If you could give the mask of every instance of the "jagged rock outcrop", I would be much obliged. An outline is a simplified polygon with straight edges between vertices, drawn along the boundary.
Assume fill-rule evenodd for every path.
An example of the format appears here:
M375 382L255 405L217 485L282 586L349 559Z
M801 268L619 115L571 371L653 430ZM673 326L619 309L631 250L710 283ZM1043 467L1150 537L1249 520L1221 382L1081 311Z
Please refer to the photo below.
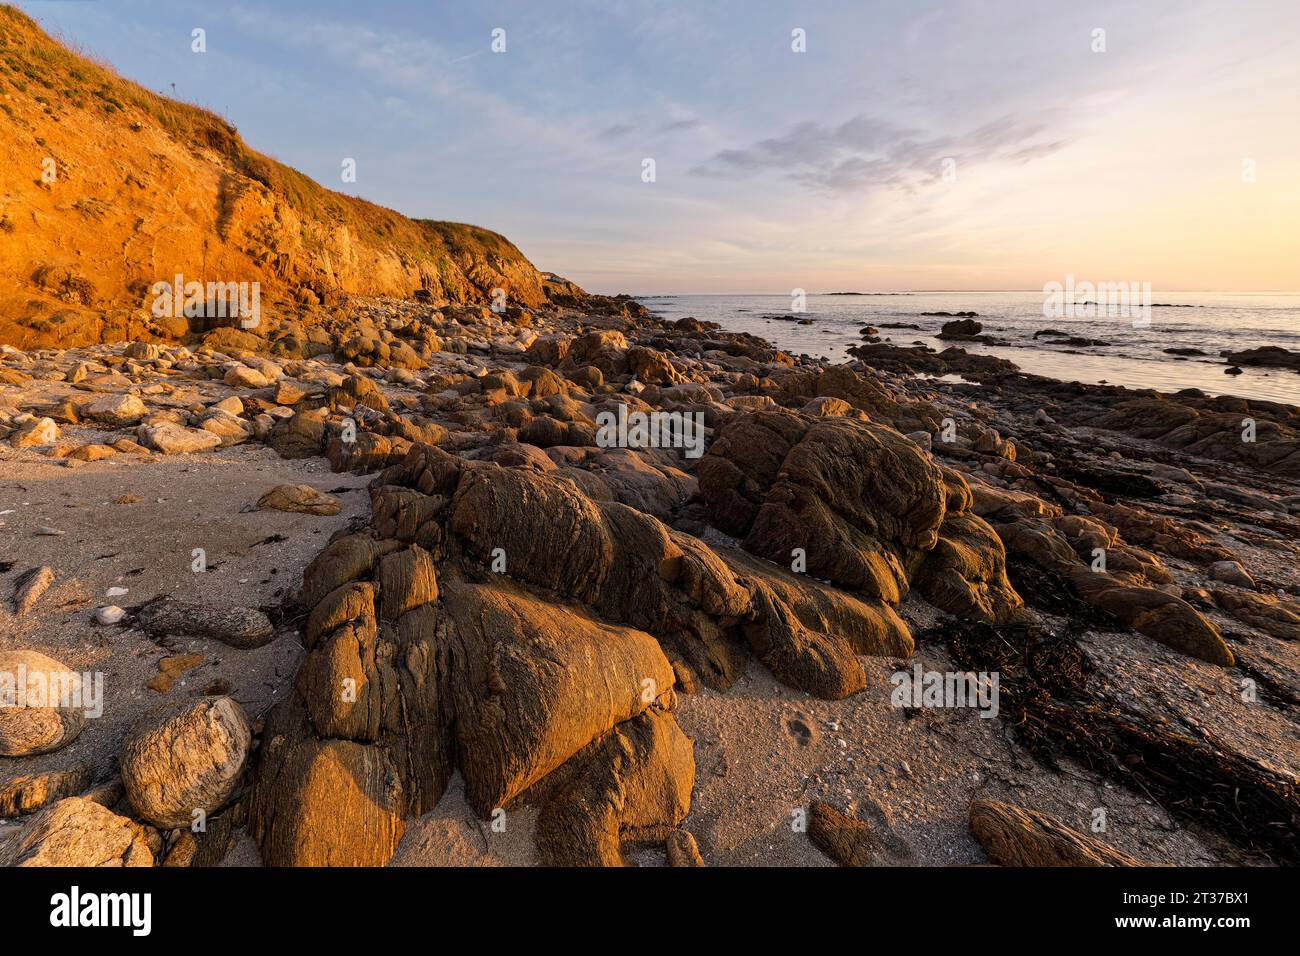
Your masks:
M1233 666L1235 659L1216 626L1177 594L1160 589L1172 580L1155 558L1120 544L1117 530L1093 520L1080 521L1077 516L1062 516L1060 509L1028 496L1003 493L985 485L975 493L974 507L994 528L1009 553L1062 576L1082 599L1110 614L1127 627L1189 655L1221 666Z
M870 422L837 417L811 417L779 409L735 416L724 424L697 469L701 492L719 529L742 538L744 549L784 565L803 558L807 573L886 604L897 604L908 592L915 578L929 599L950 612L1000 621L1011 619L1022 603L1005 576L1005 557L1001 543L981 518L971 513L972 495L961 475L941 469L920 447L891 428Z

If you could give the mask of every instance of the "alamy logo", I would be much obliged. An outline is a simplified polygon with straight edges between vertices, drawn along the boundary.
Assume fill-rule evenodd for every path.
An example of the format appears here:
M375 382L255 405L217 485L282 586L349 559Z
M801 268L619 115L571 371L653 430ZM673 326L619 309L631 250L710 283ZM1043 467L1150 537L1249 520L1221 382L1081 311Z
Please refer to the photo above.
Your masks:
M950 708L967 707L978 709L980 718L992 718L997 716L999 709L999 686L1000 676L998 672L950 672L924 671L918 662L911 672L899 671L891 675L890 681L895 687L890 699L893 706L903 708Z
M73 885L68 893L56 893L51 898L50 925L59 928L94 927L130 927L136 937L148 936L151 931L151 893L81 893L78 886Z
M29 670L25 664L19 664L14 671L0 671L0 708L54 708L68 710L80 710L89 718L99 718L103 712L103 673L82 673L60 670Z
M1150 282L1102 282L1076 281L1074 274L1067 274L1065 283L1052 281L1045 284L1043 314L1046 319L1116 317L1132 319L1134 327L1147 327L1151 322L1152 295Z
M687 458L699 458L703 455L705 436L704 417L702 413L628 411L627 406L619 404L617 412L605 411L596 414L597 429L596 446L604 448L680 448Z
M171 283L160 279L150 289L154 299L151 310L156 318L202 317L211 318L238 318L240 327L246 330L260 325L260 282L212 282L184 281L184 275L177 273Z

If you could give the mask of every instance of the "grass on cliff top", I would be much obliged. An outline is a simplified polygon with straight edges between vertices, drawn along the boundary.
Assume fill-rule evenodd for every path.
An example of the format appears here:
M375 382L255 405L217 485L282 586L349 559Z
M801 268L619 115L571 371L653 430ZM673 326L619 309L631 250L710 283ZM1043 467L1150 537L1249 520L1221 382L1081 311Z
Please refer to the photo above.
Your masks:
M142 114L181 144L216 152L234 169L278 195L301 216L327 223L345 223L364 241L416 260L437 261L448 255L525 260L519 249L499 234L475 226L432 220L413 220L383 206L329 190L302 173L246 146L233 124L209 110L157 94L119 75L108 65L95 61L91 56L47 35L29 16L9 4L0 4L0 94L12 89L31 98L49 114L57 104L112 114Z

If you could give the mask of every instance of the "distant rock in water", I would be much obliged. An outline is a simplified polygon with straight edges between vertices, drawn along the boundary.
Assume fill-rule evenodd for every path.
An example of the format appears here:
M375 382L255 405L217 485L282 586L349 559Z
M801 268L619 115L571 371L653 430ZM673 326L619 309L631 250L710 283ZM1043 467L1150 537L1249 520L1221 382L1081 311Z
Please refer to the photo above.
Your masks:
M924 312L919 314L923 316L934 317L959 318L973 318L978 317L979 313L972 311L960 311L956 312L940 311Z
M1264 346L1244 351L1233 353L1228 353L1225 357L1228 362L1238 365L1285 368L1300 371L1300 351L1292 351L1276 346Z
M1054 329L1039 330L1033 335L1034 340L1044 337L1053 338L1058 340L1048 343L1055 345L1065 345L1081 347L1108 346L1112 344L1103 340L1071 335Z
M945 322L937 337L941 339L971 339L978 335L982 332L982 324L969 318L964 318L953 321Z
M1208 353L1196 348L1184 347L1177 347L1175 348L1167 348L1162 351L1166 354L1178 356L1204 356Z

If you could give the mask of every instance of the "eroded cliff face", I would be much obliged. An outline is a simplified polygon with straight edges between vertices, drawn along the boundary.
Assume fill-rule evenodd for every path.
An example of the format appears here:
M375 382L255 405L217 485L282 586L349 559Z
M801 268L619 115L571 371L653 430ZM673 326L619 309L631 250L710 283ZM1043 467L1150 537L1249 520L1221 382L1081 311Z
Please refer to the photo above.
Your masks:
M583 294L572 284L539 272L512 243L495 233L469 225L411 219L379 206L326 189L294 170L249 149L231 124L207 111L155 94L60 46L18 10L0 6L0 162L11 172L0 189L0 342L28 348L141 338L178 339L191 330L183 316L155 315L152 287L158 282L259 283L262 307L277 315L332 302L347 294L425 297L457 303L489 302L495 289L503 289L510 304L532 307Z

